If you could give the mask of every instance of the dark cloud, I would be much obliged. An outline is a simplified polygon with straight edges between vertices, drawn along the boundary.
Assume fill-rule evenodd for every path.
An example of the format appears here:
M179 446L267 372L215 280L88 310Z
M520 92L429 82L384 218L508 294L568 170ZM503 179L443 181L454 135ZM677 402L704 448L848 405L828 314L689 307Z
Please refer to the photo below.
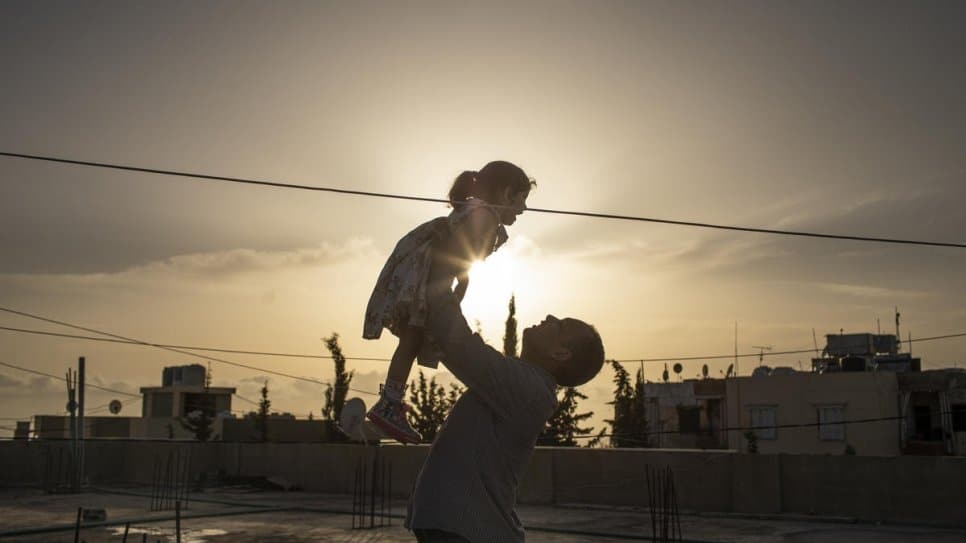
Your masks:
M50 378L38 376L23 380L2 374L0 374L0 392L5 396L21 396L26 397L43 395L62 390L66 395L66 390L65 385L59 387L60 383Z

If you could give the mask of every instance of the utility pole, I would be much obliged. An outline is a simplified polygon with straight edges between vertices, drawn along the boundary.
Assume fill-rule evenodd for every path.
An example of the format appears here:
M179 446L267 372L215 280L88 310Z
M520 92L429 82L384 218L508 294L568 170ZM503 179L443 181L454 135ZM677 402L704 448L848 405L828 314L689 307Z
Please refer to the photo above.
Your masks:
M68 397L66 408L69 414L70 455L71 460L70 464L75 470L78 449L77 442L77 423L76 419L77 405L76 399L77 377L76 370L67 369L66 378ZM76 485L77 479L71 470L70 479L70 483L72 492L78 492L79 490Z
M78 454L76 463L77 469L76 475L77 479L76 487L78 491L83 483L85 468L85 430L84 417L85 395L85 357L79 357L78 366L78 402L77 433L79 440Z

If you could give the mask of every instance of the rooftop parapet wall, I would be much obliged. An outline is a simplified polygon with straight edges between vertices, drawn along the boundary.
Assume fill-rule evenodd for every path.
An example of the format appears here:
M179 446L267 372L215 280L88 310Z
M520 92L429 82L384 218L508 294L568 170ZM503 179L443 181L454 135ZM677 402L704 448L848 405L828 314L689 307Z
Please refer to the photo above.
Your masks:
M966 527L966 484L966 457L863 457L836 455L752 455L721 452L679 450L537 448L519 492L519 503L545 504L648 505L644 466L673 469L681 511L764 514L781 513L832 515L874 521L934 523ZM360 460L371 462L375 448L352 445L276 443L208 443L157 441L105 440L87 442L87 473L91 484L132 483L150 485L156 458L163 458L179 447L191 450L191 479L196 479L201 473L249 476L280 476L310 491L351 494L354 470ZM44 443L33 440L0 442L0 486L39 485L43 479L45 448L70 446L66 441ZM392 464L392 487L395 497L407 496L430 447L426 446L385 446L379 453Z

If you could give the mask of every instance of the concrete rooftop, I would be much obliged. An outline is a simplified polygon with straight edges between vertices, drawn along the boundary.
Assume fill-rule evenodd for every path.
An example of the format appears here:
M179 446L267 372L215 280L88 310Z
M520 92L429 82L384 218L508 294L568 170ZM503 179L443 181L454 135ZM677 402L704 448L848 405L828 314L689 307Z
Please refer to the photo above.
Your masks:
M392 526L367 530L351 530L351 496L300 492L262 491L241 487L226 487L191 494L182 519L182 543L188 543L375 542L412 542L416 539L402 527L403 501L394 501ZM17 535L13 532L58 526L73 527L78 507L106 509L108 523L121 522L116 526L90 525L82 528L81 539L88 543L121 542L125 521L133 520L128 542L137 543L147 534L147 541L175 542L173 512L150 512L150 503L149 488L128 486L97 489L75 495L65 494L47 495L36 489L0 488L0 540L15 542L73 542L73 530ZM863 524L844 519L775 516L758 518L727 515L698 515L682 514L681 525L685 541L760 543L795 542L842 543L926 541L943 543L966 542L966 531L923 526ZM573 506L520 506L517 511L528 529L528 543L586 543L599 541L646 540L651 534L650 518L645 510L631 508Z

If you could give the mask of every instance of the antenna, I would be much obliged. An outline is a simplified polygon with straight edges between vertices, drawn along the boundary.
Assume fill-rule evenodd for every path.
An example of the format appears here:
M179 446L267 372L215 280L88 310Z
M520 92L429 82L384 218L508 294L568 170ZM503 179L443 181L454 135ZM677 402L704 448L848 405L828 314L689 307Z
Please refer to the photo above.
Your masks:
M771 346L752 346L752 348L759 349L760 353L759 354L759 366L761 366L763 362L763 357L765 350L770 351L774 348Z
M896 329L897 347L897 351L901 351L901 345L900 322L900 314L897 306L895 306L895 323Z
M737 376L739 372L738 359L738 323L739 322L735 321L734 344L734 364L735 375Z
M815 330L813 326L812 330L813 340L814 349L817 358L819 355L819 353L817 345L817 340Z
M709 369L707 364L703 364L702 369L702 375L704 379L708 379Z

